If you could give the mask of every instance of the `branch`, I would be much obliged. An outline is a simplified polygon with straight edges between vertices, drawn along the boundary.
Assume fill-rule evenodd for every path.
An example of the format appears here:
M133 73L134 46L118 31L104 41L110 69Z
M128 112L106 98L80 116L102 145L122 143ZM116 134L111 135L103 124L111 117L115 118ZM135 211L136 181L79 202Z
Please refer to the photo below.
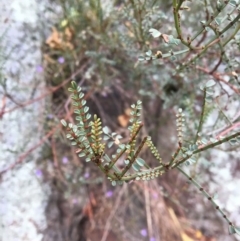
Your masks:
M194 179L188 175L184 170L183 172L183 169L179 167L176 168L183 174L183 175L187 177L189 181L201 191L205 197L207 197L208 200L212 203L216 210L220 213L230 226L234 227L234 226L230 220L229 220L225 214L216 203L211 195L206 192L204 188Z

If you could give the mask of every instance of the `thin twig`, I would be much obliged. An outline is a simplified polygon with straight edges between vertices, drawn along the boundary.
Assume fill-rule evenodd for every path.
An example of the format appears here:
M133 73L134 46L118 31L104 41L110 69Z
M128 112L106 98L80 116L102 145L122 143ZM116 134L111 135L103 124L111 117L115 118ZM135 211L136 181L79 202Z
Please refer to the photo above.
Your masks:
M187 177L189 181L199 189L208 200L212 203L218 212L220 212L220 213L228 223L230 225L234 227L234 226L230 220L229 220L225 214L216 203L211 195L206 192L202 186L194 179L188 175L184 170L183 172L183 169L179 167L176 168L183 174L183 175Z
M106 241L107 237L109 233L110 228L112 224L112 220L115 215L118 208L119 208L121 199L126 189L127 185L128 184L124 184L120 191L119 190L118 196L115 203L114 207L113 207L111 212L107 220L105 225L104 230L103 237L102 235L101 241Z
M227 85L236 93L240 93L240 90L236 87L225 80L217 73L210 73L211 71L207 69L200 66L196 66L196 69L200 70L207 74L212 75L215 79L220 81Z
M125 167L120 175L120 177L123 177L125 174L130 168L136 159L143 147L147 140L147 137L145 137L140 144L133 157L130 161L129 164Z
M116 156L109 164L107 167L107 170L110 170L112 167L122 155L126 152L127 148L125 148L127 147L123 148L123 150L118 154ZM137 129L133 136L131 138L129 142L128 141L128 145L129 145L134 141L136 137L143 125L144 124L140 124Z
M194 139L194 143L196 143L199 136L199 132L200 133L202 129L203 121L204 114L206 101L206 88L204 88L204 94L203 99L202 110L199 123L197 131Z
M145 182L144 188L145 204L146 213L147 223L149 234L150 238L151 237L153 236L153 232L152 217L150 207L150 194L148 186L148 182Z
M38 101L39 101L49 95L55 92L59 89L64 86L74 78L80 73L81 73L87 64L87 63L82 66L82 67L72 74L69 78L65 79L62 83L55 87L51 88L50 88L43 94L36 98L25 102L20 105L22 106L16 106L10 109L3 111L2 115L6 113L7 113L17 110L15 109L23 108Z
M52 136L61 125L59 124L60 125L56 125L58 126L54 128L40 140L37 144L32 147L19 157L17 161L12 164L8 167L1 171L0 172L0 176L9 170L13 169L15 167L19 164L23 162L28 155L43 144L50 136Z

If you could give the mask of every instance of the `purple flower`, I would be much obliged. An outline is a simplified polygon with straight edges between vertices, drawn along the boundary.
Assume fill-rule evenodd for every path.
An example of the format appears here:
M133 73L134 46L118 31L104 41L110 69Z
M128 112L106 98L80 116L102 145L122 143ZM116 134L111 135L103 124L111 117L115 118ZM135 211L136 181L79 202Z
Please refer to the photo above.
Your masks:
M87 172L84 174L84 178L87 178L85 179L89 178L90 175L89 172Z
M151 236L150 241L156 241L156 240L153 236L152 238Z
M62 159L62 163L66 164L66 162L67 164L69 160L68 159L65 155Z
M59 57L58 60L59 63L62 64L66 61L65 60L64 57Z
M112 197L113 193L110 189L109 192L108 190L105 194L105 196L108 198Z
M148 234L146 229L142 229L140 232L140 234L144 237L146 237Z
M158 193L157 192L153 192L152 195L154 199L157 199L158 197Z
M53 114L49 114L46 116L50 119L53 119L54 115Z
M41 176L42 178L42 173L43 175L42 170L38 169L36 170L35 171L35 175L40 178Z
M36 71L39 73L43 72L43 67L40 65L36 67Z

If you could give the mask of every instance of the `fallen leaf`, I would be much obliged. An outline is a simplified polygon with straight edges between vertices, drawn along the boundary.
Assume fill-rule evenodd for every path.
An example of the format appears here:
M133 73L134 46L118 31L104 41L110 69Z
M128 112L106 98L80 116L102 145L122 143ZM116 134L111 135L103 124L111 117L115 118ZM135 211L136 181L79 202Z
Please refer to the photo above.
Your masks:
M234 71L232 71L232 75L235 77L238 77L238 74Z
M130 108L126 108L128 109L125 109L124 114L119 116L118 115L118 120L119 124L123 127L127 127L127 126L129 122L131 109Z
M118 115L118 120L119 124L123 127L126 127L127 126L129 121L129 117L125 115L120 115L119 117Z
M194 240L184 233L181 233L182 240L185 241L194 241Z
M126 116L127 115L129 118L130 116L131 109L129 108L127 108L127 110L126 108L124 112Z
M195 236L197 239L201 239L203 236L201 232L202 231L196 230Z
M58 30L54 27L53 26L51 35L47 38L46 43L50 48L57 49L64 49L68 48L69 49L73 49L73 46L70 41L71 41L72 37L72 33L70 29L68 28L67 27L64 31L64 33L58 32Z

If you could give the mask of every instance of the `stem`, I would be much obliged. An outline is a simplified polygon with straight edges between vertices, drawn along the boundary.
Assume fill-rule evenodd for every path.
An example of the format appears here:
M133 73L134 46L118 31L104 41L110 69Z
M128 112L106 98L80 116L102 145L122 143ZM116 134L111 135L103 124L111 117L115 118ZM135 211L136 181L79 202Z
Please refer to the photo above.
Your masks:
M110 179L114 179L115 176L109 173L108 174L104 167L100 164L98 166L103 173L105 173L106 176L112 178Z
M138 178L139 174L146 174L146 171L141 171L143 172L139 172L126 176L121 178L121 181L129 181L134 180L137 176ZM161 164L161 166L159 166L155 168L147 170L147 171L151 172L154 171L152 172L159 170L159 171L163 171L164 173L165 169L165 166L164 168ZM115 179L117 180L119 179L116 179L115 177L114 181Z
M120 153L116 155L116 156L109 164L107 168L107 170L110 170L112 167L122 155L126 152L127 148L125 147ZM140 130L143 126L143 124L140 124L136 131L128 143L129 146L135 139Z
M240 136L240 132L238 132L236 133L224 138L223 139L218 141L214 143L212 143L206 146L204 146L194 151L193 154L195 154L206 150L210 148L212 148L219 145L232 139L238 136Z
M162 58L167 58L173 55L176 56L174 55L179 55L190 51L189 47L188 49L183 49L185 50L178 51L171 53L164 54L163 53Z
M192 50L200 50L204 48L202 47L195 47L191 46L191 44L194 39L191 39L187 41L183 39L182 32L181 33L180 19L179 10L183 2L183 0L180 0L179 4L177 6L177 0L173 0L173 10L175 26L178 36L178 37L181 41L181 43L188 47ZM200 32L199 34L205 29L203 28ZM195 37L196 39L196 36Z
M193 62L197 59L203 54L206 52L209 47L220 41L220 38L216 36L214 37L209 41L205 47L203 47L203 50L190 60L180 68L178 69L181 70L183 69L187 66Z
M198 134L199 134L202 128L203 122L203 118L205 109L206 99L206 88L204 88L204 94L203 99L202 110L200 119L196 135L194 139L194 143L196 143L198 138Z
M178 70L180 70L184 69L184 68L193 62L203 54L206 52L209 47L220 41L220 38L217 36L216 36L210 40L206 45L206 46L201 48L204 49L193 58L185 64ZM224 33L236 23L240 18L240 14L238 14L236 18L235 16L235 19L228 24L223 30L219 32L219 36L223 34ZM191 46L187 45L192 49L193 49L195 48L191 48ZM194 39L195 38L192 38L192 42ZM182 42L184 45L183 41Z
M121 177L125 176L124 175L130 168L136 159L140 152L147 140L147 137L145 137L140 144L133 157L130 161L130 162L123 170L120 176Z
M178 148L175 152L173 156L172 154L172 157L169 163L170 164L167 164L170 168L171 166L179 153L180 149L181 151L181 147L180 144Z
M173 0L173 8L174 18L175 26L178 36L179 39L182 39L181 29L180 28L180 24L178 16L178 11L177 0Z
M204 190L204 189L196 180L191 177L184 171L183 170L182 168L178 167L177 168L183 175L187 177L189 181L201 191L206 198L207 196L207 198L213 205L216 209L224 218L228 223L229 225L233 226L232 222L229 220L225 214L216 203L210 194Z
M205 29L205 27L206 27L209 26L212 21L217 17L220 12L217 10L216 11L213 15L213 18L210 18L204 26L203 28L202 26L202 30L201 28L192 38L192 41L196 39ZM222 8L221 12L227 5L226 3Z
M219 34L221 35L234 25L240 18L240 13L239 13L236 18L232 21L221 31L220 32Z
M236 138L234 137L240 136L240 132L236 132L238 133L233 134L218 141L214 143L211 143L208 145L201 147L198 149L194 151L193 151L192 155L190 155L184 158L180 159L177 163L172 166L172 168L178 167L179 165L183 163L193 155L201 152L219 145L230 140L231 139Z
M227 40L221 45L224 47L233 39L240 29L240 25L239 23L235 30L231 35L228 40Z
M184 1L185 0L180 0L178 6L177 5L177 10L178 12L181 6Z

